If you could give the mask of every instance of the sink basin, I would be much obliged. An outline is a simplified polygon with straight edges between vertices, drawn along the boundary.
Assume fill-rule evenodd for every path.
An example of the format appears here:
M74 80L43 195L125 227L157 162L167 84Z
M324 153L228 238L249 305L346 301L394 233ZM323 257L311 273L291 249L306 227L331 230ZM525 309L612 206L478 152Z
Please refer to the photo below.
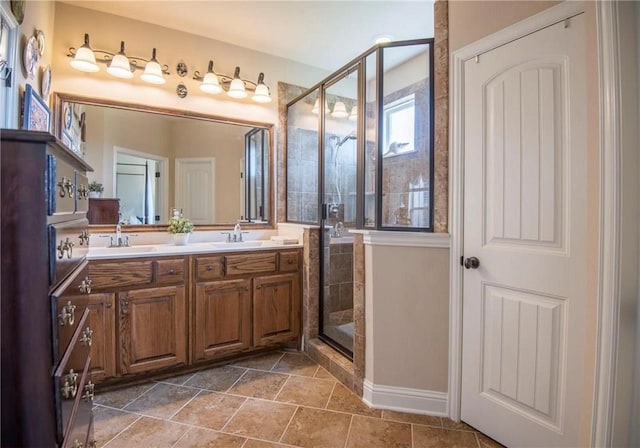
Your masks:
M233 250L233 248L244 248L259 247L263 246L264 241L242 241L240 242L216 242L212 243L214 246L222 248L228 248L229 250Z
M140 254L144 253L157 252L158 249L154 246L126 246L124 247L94 247L90 249L89 255L94 256L102 256L107 255L112 256L116 256L120 254Z

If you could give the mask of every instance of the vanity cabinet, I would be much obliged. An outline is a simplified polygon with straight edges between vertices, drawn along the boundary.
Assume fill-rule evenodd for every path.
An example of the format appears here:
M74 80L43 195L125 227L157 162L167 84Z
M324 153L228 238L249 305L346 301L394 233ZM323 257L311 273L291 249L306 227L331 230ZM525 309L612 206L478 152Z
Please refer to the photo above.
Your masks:
M261 276L254 279L253 288L253 343L256 348L289 341L300 334L300 303L299 278L298 274L282 274L284 275Z
M183 364L186 364L186 324L185 291L184 286L165 286L118 293L119 318L118 327L120 358L120 370L122 374L135 374Z
M187 364L187 310L185 281L188 270L188 257L157 257L149 259L91 261L89 268L93 291L115 296L115 305L108 310L115 309L115 324L111 327L115 333L116 369L103 369L104 376L96 380L100 381L114 376L136 374ZM110 356L111 350L105 348L105 360Z
M1 428L1 446L10 446L86 446L94 441L91 431L92 387L88 373L91 358L86 329L90 326L91 310L83 306L67 307L67 315L74 308L73 322L65 316L65 329L60 326L59 312L76 296L85 294L79 289L86 278L85 254L89 238L86 217L87 192L86 171L92 170L83 160L47 133L3 129L0 133L0 204L2 217L0 235L2 257L1 282L2 393Z
M251 347L251 279L238 279L198 283L195 288L194 333L194 360L207 360L231 353L243 351Z
M185 256L160 256L139 258L94 260L89 263L88 274L91 279L92 292L87 298L97 309L91 313L97 321L91 326L100 339L94 338L91 355L100 359L92 362L91 381L119 380L125 377L167 371L185 366L223 359L261 349L298 341L301 333L300 249L277 249L200 254ZM114 315L115 348L111 344L113 336L106 327ZM115 367L110 363L115 349Z

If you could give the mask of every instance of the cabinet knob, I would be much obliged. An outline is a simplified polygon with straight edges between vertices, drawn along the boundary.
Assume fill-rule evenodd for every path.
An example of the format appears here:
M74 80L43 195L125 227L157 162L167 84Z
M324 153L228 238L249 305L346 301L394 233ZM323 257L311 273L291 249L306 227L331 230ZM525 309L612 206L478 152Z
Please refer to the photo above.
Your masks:
M173 269L170 269L167 271L169 275L171 275L175 274L175 269L171 268Z
M76 306L72 304L69 300L66 305L62 308L61 312L58 316L60 326L69 325L73 325L75 320L75 312Z
M61 389L61 393L63 398L67 399L74 398L77 393L77 383L78 375L72 368L64 378L64 383Z
M72 447L73 448L83 448L84 444L76 439L73 444Z
M207 271L211 271L213 270L213 266L212 265L208 265L207 267Z

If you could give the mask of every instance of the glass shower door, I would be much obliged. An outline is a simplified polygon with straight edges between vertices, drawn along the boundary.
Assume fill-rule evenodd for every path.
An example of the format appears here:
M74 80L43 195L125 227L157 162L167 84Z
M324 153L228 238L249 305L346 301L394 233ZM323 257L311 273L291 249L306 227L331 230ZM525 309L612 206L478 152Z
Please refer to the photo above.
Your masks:
M320 304L320 338L348 356L352 357L354 332L353 311L353 236L347 231L357 226L357 191L358 139L357 127L358 117L358 70L357 66L341 75L337 80L327 84L324 91L325 106L324 117L322 124L322 159L323 173L321 186L322 190L323 211L321 224L322 266L322 292Z

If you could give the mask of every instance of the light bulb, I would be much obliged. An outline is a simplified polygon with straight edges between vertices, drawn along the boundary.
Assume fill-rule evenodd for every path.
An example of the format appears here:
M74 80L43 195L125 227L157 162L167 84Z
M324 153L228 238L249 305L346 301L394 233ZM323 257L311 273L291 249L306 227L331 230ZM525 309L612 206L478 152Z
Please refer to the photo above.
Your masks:
M260 73L258 79L254 93L251 100L261 103L267 103L271 102L271 98L270 94L269 89L264 83L264 73Z
M222 92L222 88L220 85L218 77L215 73L213 69L213 61L209 61L208 72L206 73L200 86L201 90L206 93L215 94Z

